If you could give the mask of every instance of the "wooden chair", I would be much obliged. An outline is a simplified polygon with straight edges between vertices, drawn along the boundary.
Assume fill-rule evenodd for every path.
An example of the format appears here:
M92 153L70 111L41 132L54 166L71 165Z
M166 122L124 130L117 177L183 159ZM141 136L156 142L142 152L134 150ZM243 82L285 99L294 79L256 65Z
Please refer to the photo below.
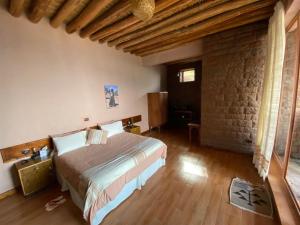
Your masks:
M197 130L199 138L199 144L200 142L200 124L196 123L188 123L189 133L189 141L191 144L192 140L192 133L193 129Z

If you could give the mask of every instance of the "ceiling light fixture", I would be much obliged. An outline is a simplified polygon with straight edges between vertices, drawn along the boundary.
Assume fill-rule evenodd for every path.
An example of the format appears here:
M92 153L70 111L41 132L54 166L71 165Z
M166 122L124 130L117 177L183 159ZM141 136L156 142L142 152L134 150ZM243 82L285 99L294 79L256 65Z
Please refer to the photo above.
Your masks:
M134 15L143 21L147 21L147 20L151 19L154 13L155 7L155 1L153 0L131 0L132 12Z

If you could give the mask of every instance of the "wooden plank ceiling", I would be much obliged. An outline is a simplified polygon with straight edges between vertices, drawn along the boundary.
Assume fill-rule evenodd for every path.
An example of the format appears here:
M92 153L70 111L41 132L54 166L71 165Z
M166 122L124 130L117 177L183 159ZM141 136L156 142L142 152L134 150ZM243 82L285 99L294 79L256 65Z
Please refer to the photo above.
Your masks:
M11 15L18 17L24 12L27 14L29 20L34 23L38 23L43 17L49 18L50 25L54 28L64 25L67 33L77 33L82 37L101 44L106 43L110 46L140 56L144 56L173 48L201 38L205 36L229 29L269 18L272 14L274 5L277 0L155 0L156 6L154 15L149 21L141 21L132 14L130 0L19 0L9 0L8 6L8 10Z

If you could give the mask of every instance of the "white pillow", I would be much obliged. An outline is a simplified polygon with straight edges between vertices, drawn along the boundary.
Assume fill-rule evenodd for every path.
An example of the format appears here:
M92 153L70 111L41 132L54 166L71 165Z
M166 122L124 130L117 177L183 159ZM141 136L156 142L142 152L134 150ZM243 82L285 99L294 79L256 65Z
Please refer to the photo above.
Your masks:
M76 133L60 137L54 137L53 140L54 143L58 153L58 156L82 147L86 146L87 132L88 131L83 131Z
M101 129L106 131L108 132L107 137L110 137L117 134L124 132L123 125L122 126L122 121L117 121L112 123L101 125L100 124Z

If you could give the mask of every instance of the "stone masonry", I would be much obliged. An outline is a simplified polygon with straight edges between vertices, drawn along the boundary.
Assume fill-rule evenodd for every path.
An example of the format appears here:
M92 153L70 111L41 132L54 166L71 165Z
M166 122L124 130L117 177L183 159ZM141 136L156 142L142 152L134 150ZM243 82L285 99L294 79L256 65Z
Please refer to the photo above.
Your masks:
M201 128L201 145L247 153L254 152L255 144L259 109L261 98L264 68L267 46L267 22L260 22L212 35L204 38L204 43L203 48L205 53L202 58L203 62L202 81Z
M285 57L283 71L283 77L281 99L279 115L277 128L276 141L274 149L282 158L284 155L287 141L287 137L289 129L291 112L292 108L293 93L294 75L295 56L296 52L296 32L288 32L286 36L286 42ZM294 147L294 151L296 150Z

